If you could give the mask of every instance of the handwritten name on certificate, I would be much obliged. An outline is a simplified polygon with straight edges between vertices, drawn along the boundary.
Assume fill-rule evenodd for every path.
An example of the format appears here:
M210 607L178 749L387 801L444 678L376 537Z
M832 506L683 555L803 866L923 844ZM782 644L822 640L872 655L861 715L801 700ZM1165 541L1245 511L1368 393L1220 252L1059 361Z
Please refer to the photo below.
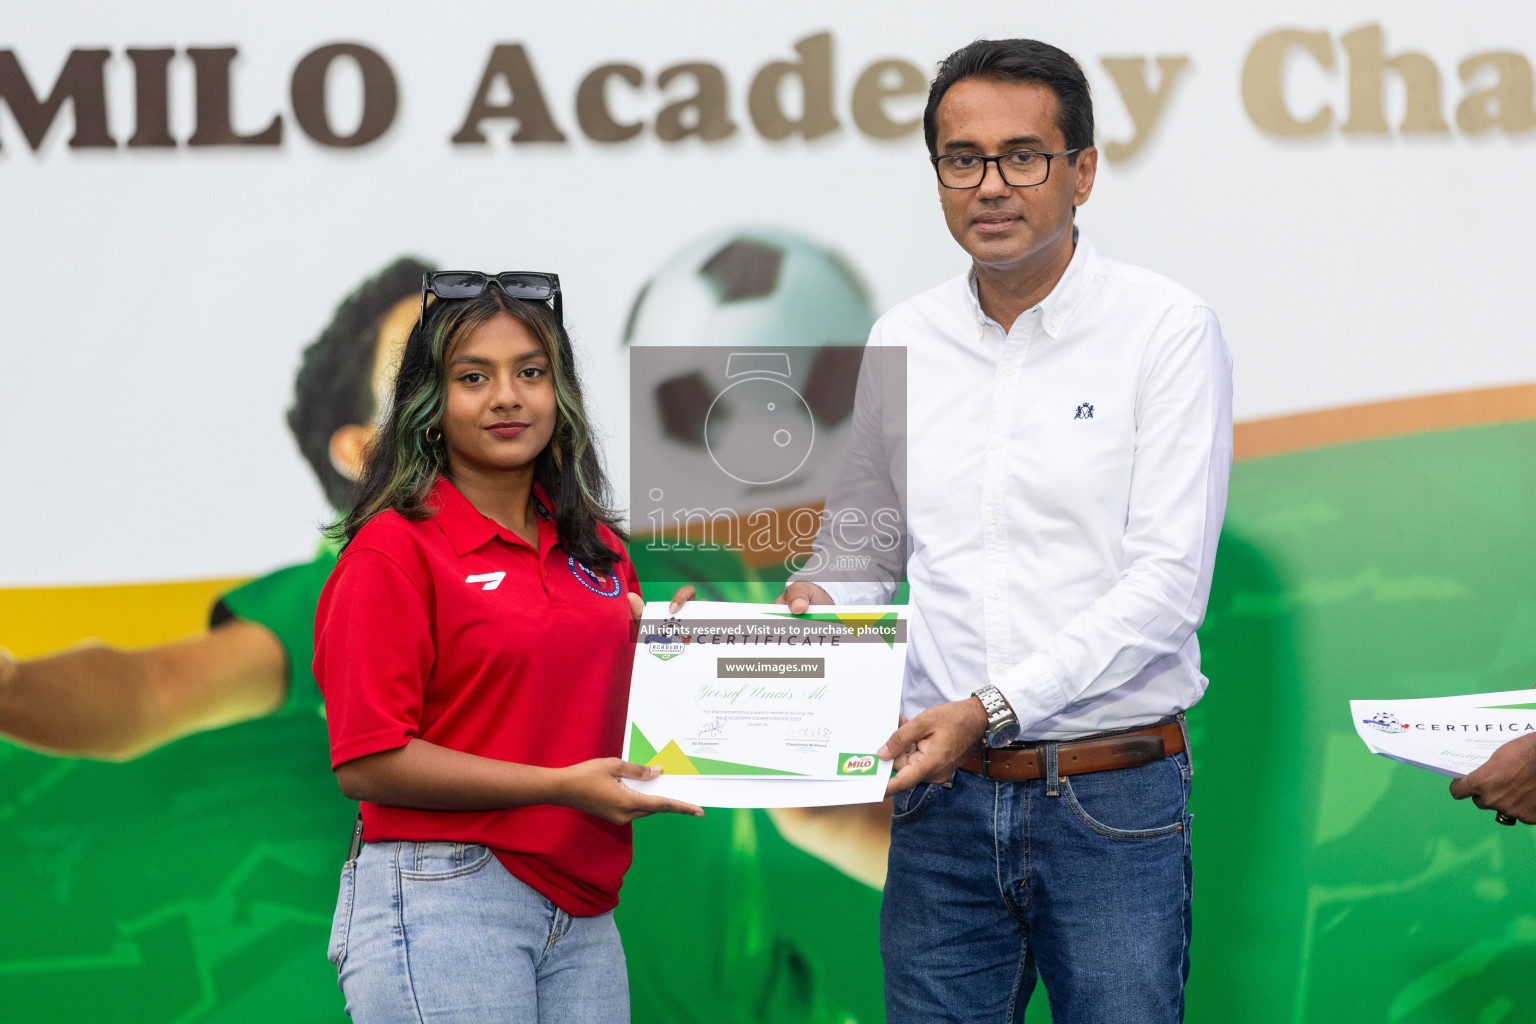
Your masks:
M905 654L907 620L905 606L813 607L809 614L796 616L780 605L692 602L674 616L665 603L647 604L638 632L624 753L626 760L663 767L662 777L634 787L713 806L805 806L880 800L891 767L874 754L897 725Z

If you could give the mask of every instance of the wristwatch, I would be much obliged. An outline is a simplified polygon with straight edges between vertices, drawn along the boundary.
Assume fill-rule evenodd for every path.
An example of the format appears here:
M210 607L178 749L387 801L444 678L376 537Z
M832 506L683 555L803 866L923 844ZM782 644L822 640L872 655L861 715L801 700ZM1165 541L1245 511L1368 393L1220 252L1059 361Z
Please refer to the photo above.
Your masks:
M973 691L972 695L980 701L988 716L985 737L985 744L990 747L1002 746L1014 740L1018 735L1020 728L1016 715L1004 696L996 686L990 684Z

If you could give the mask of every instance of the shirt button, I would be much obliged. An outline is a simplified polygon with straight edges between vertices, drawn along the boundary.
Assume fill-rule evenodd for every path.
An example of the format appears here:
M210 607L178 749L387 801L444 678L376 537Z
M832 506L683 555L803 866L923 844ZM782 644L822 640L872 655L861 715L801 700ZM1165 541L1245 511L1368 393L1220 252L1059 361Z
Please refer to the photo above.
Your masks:
M1000 517L996 512L988 513L987 522L990 525L994 525L998 524Z
M994 586L988 590L987 596L991 599L996 600L1001 597L1001 588Z
M1060 328L1061 322L1059 318L1052 318L1046 325L1049 331L1053 333L1057 332Z
M994 662L991 667L992 674L998 676L1005 674L1005 668L1001 662Z
M1016 370L1015 366L1011 365L1004 366L1003 372L1005 376L1013 376Z
M991 443L991 448L995 450L1000 450L1004 447L1005 443L1004 439L1000 438L995 438Z

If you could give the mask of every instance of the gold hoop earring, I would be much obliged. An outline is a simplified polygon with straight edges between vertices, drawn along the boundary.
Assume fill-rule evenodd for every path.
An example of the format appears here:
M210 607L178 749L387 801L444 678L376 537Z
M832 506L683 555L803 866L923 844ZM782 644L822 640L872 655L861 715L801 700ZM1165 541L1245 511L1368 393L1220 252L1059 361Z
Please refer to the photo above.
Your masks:
M426 440L430 445L435 445L442 440L442 433L440 428L434 425L425 429L423 433Z

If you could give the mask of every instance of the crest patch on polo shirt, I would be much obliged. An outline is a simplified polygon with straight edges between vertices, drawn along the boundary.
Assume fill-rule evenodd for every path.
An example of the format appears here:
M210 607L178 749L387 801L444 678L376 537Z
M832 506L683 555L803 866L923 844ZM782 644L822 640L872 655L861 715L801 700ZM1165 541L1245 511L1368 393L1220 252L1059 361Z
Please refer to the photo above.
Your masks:
M573 575L584 587L602 596L611 598L619 596L623 584L616 573L607 578L599 576L572 556L568 556L568 565Z

